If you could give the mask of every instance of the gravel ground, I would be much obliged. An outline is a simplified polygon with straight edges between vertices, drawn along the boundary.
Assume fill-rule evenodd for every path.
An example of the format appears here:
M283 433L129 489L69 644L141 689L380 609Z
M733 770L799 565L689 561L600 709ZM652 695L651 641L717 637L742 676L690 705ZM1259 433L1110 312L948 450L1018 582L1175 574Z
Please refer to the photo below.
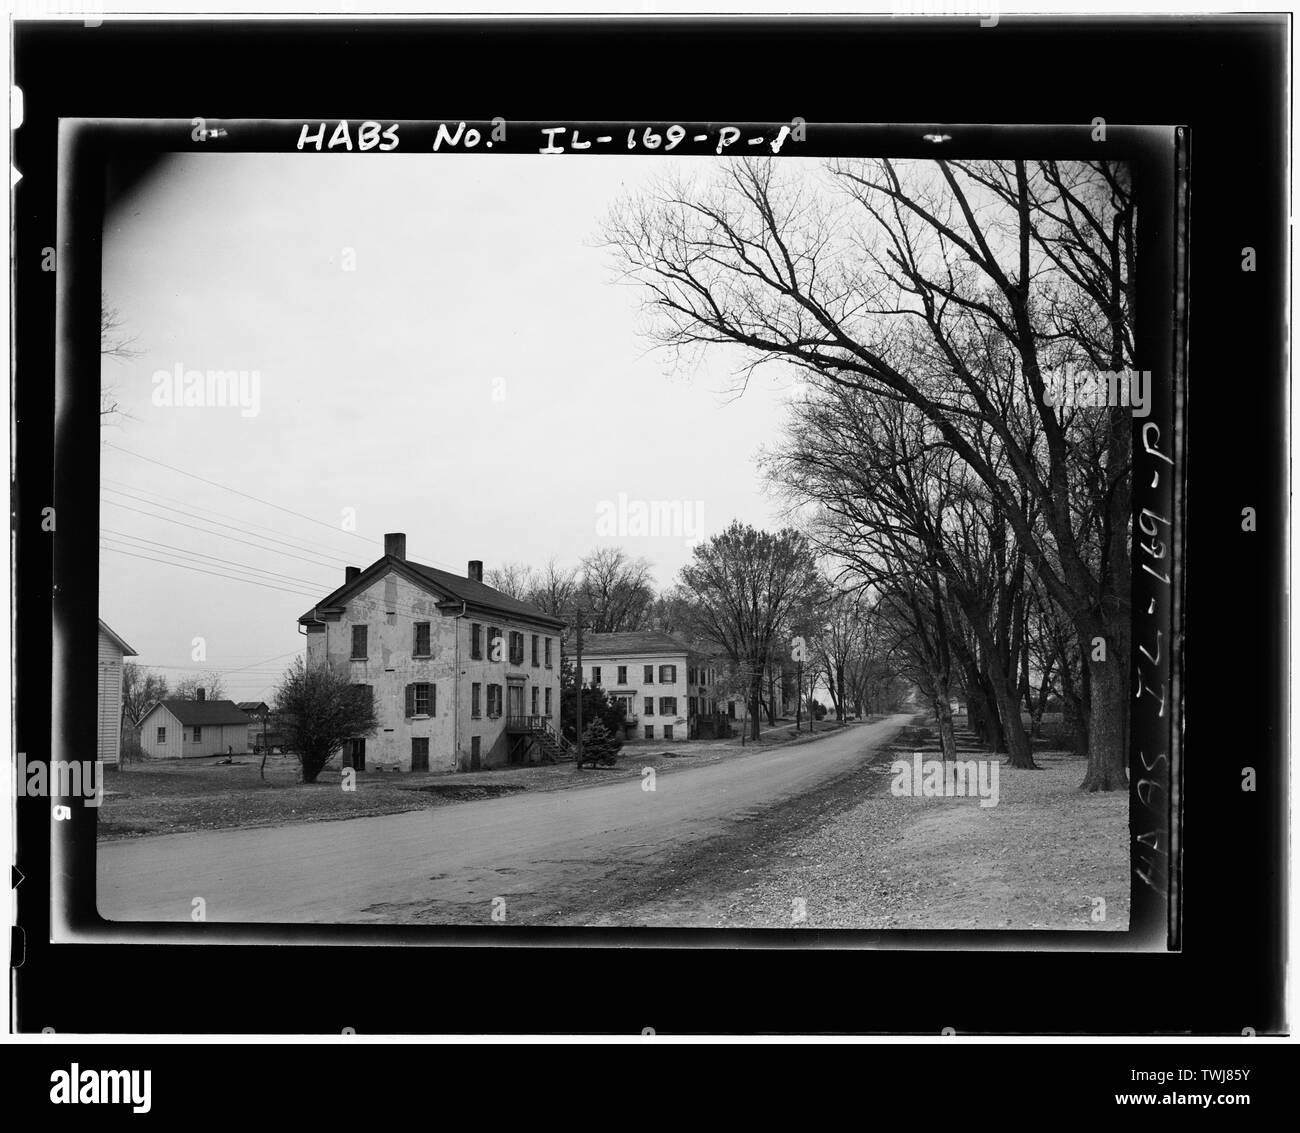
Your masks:
M1065 752L1036 751L1040 771L1021 771L999 766L999 804L980 808L978 799L894 797L890 764L922 749L914 735L902 737L868 766L818 791L755 817L746 830L687 859L665 864L657 890L628 893L627 907L594 923L623 924L634 907L636 923L656 927L703 925L712 927L902 929L1051 929L1126 930L1129 913L1128 794L1079 792L1086 762ZM983 753L969 751L962 758L985 758Z

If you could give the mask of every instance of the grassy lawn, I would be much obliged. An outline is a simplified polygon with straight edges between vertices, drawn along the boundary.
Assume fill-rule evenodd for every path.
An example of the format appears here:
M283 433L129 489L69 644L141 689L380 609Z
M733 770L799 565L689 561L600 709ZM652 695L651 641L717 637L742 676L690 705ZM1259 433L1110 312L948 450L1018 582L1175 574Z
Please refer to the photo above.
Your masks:
M284 822L370 816L418 809L438 803L433 796L399 789L391 783L399 776L372 776L382 781L372 784L361 775L358 791L342 791L338 770L326 770L317 784L298 783L297 760L277 755L267 760L265 782L259 777L260 758L249 755L228 764L206 759L157 761L131 764L124 770L108 768L105 773L105 798L99 813L98 835L101 839L279 824Z

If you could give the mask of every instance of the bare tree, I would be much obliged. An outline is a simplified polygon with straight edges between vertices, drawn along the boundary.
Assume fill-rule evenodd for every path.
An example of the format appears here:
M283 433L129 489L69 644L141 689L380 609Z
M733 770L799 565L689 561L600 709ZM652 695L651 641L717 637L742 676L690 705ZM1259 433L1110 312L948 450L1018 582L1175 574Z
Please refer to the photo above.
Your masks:
M1047 377L1062 366L1088 365L1112 372L1135 368L1131 327L1135 215L1125 170L1103 162L840 162L829 166L825 192L778 174L775 161L733 161L713 186L674 180L615 209L604 231L627 276L643 285L659 343L679 351L730 344L748 352L741 387L755 366L773 360L790 364L814 386L840 385L915 407L994 497L1010 501L1004 513L1029 565L1070 620L1088 659L1090 738L1087 790L1126 787L1129 608L1129 485L1132 421L1125 406L1083 411L1052 404ZM1034 524L1017 502L1022 494L1033 501Z
M570 612L577 586L578 569L561 567L554 555L534 576L534 584L528 599L544 612L556 617L564 617Z
M198 700L198 690L202 688L206 701L225 700L227 696L222 676L219 671L211 670L204 673L186 678L176 683L171 692L171 698L186 700Z
M506 595L517 600L524 601L529 600L537 584L537 579L532 568L524 563L507 562L498 568L490 568L484 572L484 582Z
M169 696L169 687L167 679L163 674L130 661L124 661L122 669L122 704L123 718L133 726L141 720L150 705Z
M681 572L682 587L692 595L699 612L699 624L704 636L749 676L750 724L752 738L757 739L763 677L779 641L789 640L783 630L820 595L820 580L811 548L803 535L789 527L773 534L734 521L726 530L694 548L693 559Z
M140 352L135 346L136 336L126 334L124 330L125 323L118 309L109 305L107 297L103 296L101 302L100 356L121 360L129 360L139 356ZM108 422L125 415L121 410L114 386L101 384L101 404L100 413L101 421Z
M588 629L595 633L626 632L642 628L655 597L651 564L644 558L633 559L620 547L601 547L582 558L575 599L588 619Z

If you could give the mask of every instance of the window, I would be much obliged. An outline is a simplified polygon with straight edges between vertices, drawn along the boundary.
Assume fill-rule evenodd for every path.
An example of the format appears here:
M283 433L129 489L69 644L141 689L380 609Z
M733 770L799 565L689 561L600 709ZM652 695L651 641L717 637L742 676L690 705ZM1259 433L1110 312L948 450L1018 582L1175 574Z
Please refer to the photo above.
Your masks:
M488 654L488 659L493 662L499 662L503 660L501 642L501 632L499 628L494 626L489 626L487 632Z
M647 716L654 716L654 697L644 697L644 714Z
M489 684L487 688L487 713L490 718L499 718L502 713L502 686L498 684Z
M696 669L692 666L688 666L688 684L694 685L696 682Z
M533 685L531 692L531 714L535 716L539 715L539 703L540 691L538 686Z
M166 729L164 725L157 728L156 742L163 745L166 741Z
M405 713L406 717L436 715L436 686L430 683L414 683L406 685L406 706Z
M552 689L548 686L545 690L544 704L545 702L545 713L548 717L552 715Z
M474 682L471 686L471 712L472 718L481 718L481 691L482 687L481 683Z
M427 772L429 768L429 739L425 737L412 737L412 748L411 771L416 772L420 771Z
M548 637L545 641L544 655L545 659L545 667L549 668L553 668L552 657L552 639Z
M696 716L698 712L698 701L696 697L693 696L688 698L688 715L692 717Z
M482 625L478 623L471 623L471 659L482 660Z
M653 665L645 665L643 683L648 684L654 684L654 669Z
M627 683L627 666L617 666L617 684L624 687Z
M413 656L430 656L430 640L431 622L416 622L414 626Z
M734 701L729 701L727 713L729 719L736 719L736 707Z
M192 738L194 742L201 742L202 734L202 730L200 726L193 726L193 734Z
M591 666L591 678L590 682L593 688L601 685L602 672L600 666Z
M663 738L666 740L672 740L674 737L674 730L672 725L665 725L663 731Z
M677 698L673 697L660 697L660 709L659 716L675 717L677 714Z
M645 739L650 740L654 739L654 725L644 725L644 735Z
M676 682L676 665L661 665L659 669L659 681L663 684L672 684Z
M368 656L367 641L368 625L352 625L352 641L351 658L365 660Z
M510 630L509 645L509 659L511 664L520 665L524 664L524 633Z
M531 638L531 663L533 667L538 667L540 663L539 654L540 636L535 634Z
M351 686L354 694L358 699L363 708L373 708L373 686L366 684L355 684Z

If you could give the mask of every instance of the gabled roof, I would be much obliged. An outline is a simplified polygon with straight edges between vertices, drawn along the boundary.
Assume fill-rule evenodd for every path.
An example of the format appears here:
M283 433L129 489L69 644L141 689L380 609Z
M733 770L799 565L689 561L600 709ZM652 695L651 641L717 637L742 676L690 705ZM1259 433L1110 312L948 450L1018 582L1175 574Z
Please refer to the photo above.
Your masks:
M259 712L269 710L269 706L265 702L259 701L255 702L249 701L237 702L237 706L240 711L247 713Z
M627 656L685 654L698 652L680 640L666 633L658 631L631 631L633 632L585 634L583 638L583 656Z
M110 637L110 638L118 647L125 656L139 656L136 652L106 624L102 619L98 619L99 629Z
M202 701L179 699L164 699L154 703L146 713L141 722L160 704L170 712L185 726L208 726L248 724L251 720L231 701Z
M485 611L494 611L563 629L564 620L547 614L532 604L513 598L486 584L446 571L392 556L384 556L367 568L354 580L339 587L300 617L298 622L305 624L319 620L321 612L342 607L353 594L366 588L390 568L397 570L413 582L424 587L436 596L472 606Z

